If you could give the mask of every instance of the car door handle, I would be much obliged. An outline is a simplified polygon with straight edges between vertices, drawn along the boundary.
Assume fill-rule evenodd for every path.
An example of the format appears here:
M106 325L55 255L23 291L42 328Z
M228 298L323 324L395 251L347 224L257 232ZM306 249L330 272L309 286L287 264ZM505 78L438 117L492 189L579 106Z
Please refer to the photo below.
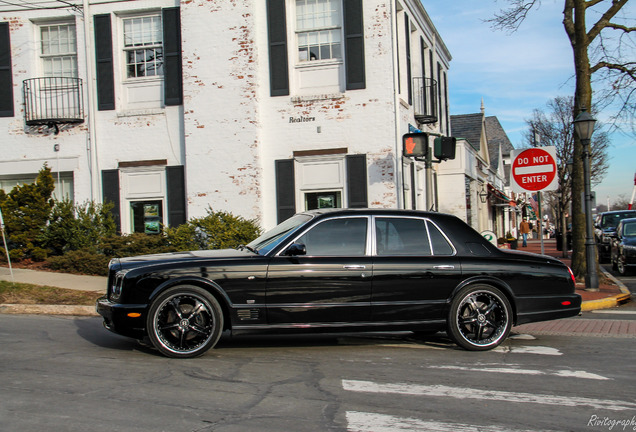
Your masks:
M342 267L346 270L363 270L366 268L365 265L345 265Z
M440 270L451 270L455 268L455 266L453 265L438 265L433 267L435 268L433 269Z

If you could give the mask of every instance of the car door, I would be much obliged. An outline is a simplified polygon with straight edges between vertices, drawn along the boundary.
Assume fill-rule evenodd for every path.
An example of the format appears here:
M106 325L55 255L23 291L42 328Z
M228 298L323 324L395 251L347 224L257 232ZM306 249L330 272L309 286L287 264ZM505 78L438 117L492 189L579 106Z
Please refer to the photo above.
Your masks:
M418 217L374 217L374 247L372 298L373 321L386 322L433 321L445 319L444 313L446 301L461 279L461 267L451 243L438 227L429 220Z
M285 250L270 260L267 287L267 300L268 320L271 325L291 325L295 326L317 324L335 325L339 323L356 323L369 321L371 316L370 307L372 264L371 258L368 252L370 248L369 231L370 217L335 217L317 223L293 241L293 245L303 245L306 251L304 255L287 256Z

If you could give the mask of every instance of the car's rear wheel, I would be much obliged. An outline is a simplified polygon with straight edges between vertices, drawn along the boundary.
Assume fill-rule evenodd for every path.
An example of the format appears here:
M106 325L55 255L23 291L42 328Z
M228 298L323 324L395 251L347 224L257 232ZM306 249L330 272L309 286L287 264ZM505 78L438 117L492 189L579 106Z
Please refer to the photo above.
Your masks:
M170 288L156 298L150 307L147 321L148 335L153 345L165 356L176 358L187 358L199 356L214 346L220 337L223 327L223 316L221 308L217 300L205 290L195 286L183 285Z
M624 260L625 259L620 257L622 256L617 256L617 270L620 275L623 276L627 275L629 273L628 269L625 264Z
M476 351L489 350L499 345L507 338L512 326L512 309L509 301L505 295L498 289L488 285L475 285L463 288L455 297L451 303L447 324L449 336L460 346L468 350Z

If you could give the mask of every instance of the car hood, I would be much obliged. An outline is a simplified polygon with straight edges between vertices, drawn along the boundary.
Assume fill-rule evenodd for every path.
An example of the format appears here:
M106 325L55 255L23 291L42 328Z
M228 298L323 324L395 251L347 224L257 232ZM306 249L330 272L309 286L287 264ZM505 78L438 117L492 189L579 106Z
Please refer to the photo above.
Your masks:
M180 262L182 263L192 261L230 259L247 259L258 255L246 249L242 250L232 249L223 249L219 250L207 250L191 251L168 253L145 255L121 258L118 261L122 268L141 267L145 265L153 265Z
M624 245L631 246L636 246L636 237L631 237L631 236L629 237L624 237L623 240L622 239Z

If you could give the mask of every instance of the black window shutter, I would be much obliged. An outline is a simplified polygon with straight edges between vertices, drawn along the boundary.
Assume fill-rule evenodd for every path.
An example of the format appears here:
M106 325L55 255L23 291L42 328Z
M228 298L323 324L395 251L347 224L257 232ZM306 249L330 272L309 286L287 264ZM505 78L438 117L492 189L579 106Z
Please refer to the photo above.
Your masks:
M347 182L348 202L348 208L364 208L368 207L367 188L367 165L365 153L360 155L347 155L346 158Z
M286 13L285 0L267 0L267 14L268 32L269 54L270 86L270 92L271 96L282 96L289 95L289 84L288 67L287 44Z
M180 166L170 166L166 167L167 195L168 219L168 223L172 228L183 224L186 222L186 204L185 185L184 166L178 165Z
M405 39L406 61L407 85L408 101L409 105L412 105L412 83L411 60L411 36L409 18L407 14L404 14L405 20Z
M120 194L119 173L119 169L114 169L110 170L102 170L102 181L103 203L113 203L113 208L111 209L111 213L114 219L117 229L117 233L121 232L120 207Z
M277 219L279 224L294 215L296 213L295 192L295 182L294 159L289 159L287 160L275 160L276 191Z
M8 22L0 22L0 117L14 117L14 111L13 88L11 61L11 50L9 24Z
M363 23L362 0L343 0L344 20L345 50L346 88L348 90L364 89L366 87L365 68Z
M166 106L183 105L182 76L182 60L181 37L180 8L176 7L174 8L166 8L162 10L164 64L164 102Z
M96 50L96 74L97 88L98 110L115 110L113 63L111 18L109 14L94 15L95 48Z
M427 104L427 93L426 88L427 84L426 79L426 66L425 68L426 60L426 45L423 38L420 36L421 66L421 71L423 80L422 81L422 90L421 88L422 96L422 105L425 109L427 114L429 112L426 110ZM420 89L416 90L420 92Z

